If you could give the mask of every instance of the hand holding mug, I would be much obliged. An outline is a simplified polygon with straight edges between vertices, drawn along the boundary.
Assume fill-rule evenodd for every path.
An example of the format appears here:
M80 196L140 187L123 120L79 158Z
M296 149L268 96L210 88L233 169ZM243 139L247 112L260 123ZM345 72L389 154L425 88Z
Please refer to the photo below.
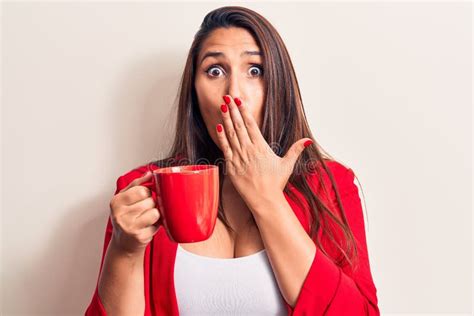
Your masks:
M154 224L160 219L160 213L156 207L155 202L152 196L150 189L140 184L150 180L152 177L152 172L148 172L141 177L136 179L114 196L110 201L111 219L114 228L113 233L112 240L117 247L128 254L135 254L143 252L148 244L150 243L158 229Z

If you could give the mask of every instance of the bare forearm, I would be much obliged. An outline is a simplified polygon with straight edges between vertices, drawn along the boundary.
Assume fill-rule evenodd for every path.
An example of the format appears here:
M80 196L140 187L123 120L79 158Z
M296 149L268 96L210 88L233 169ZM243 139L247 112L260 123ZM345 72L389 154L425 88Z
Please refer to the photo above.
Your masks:
M316 246L304 229L282 193L269 201L263 202L257 207L253 207L252 212L257 224L271 264L276 279L283 296L290 306L294 307L304 282L309 271L316 253Z
M143 268L144 252L133 256L121 252L115 245L113 237L109 244L103 265L101 274L99 279L98 292L104 307L108 315L143 315L145 310L144 283L144 272Z

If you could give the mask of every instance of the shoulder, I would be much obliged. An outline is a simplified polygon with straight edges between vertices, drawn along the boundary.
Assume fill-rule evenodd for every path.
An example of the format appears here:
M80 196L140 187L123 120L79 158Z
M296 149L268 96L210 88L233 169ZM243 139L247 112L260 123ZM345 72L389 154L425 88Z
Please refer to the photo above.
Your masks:
M329 170L336 176L339 178L346 176L353 171L352 170L352 169L338 161L334 160L325 159L324 161Z
M339 187L344 188L350 187L353 183L354 181L355 175L353 171L350 167L346 166L339 162L332 160L326 163L326 164L328 168L331 172L333 176L335 181L339 186Z
M354 183L355 175L351 168L335 160L324 159L324 163L325 167L318 161L309 173L307 178L309 183L320 195L323 193L333 201L337 198L335 192L331 179L332 178L336 187L341 197L354 192L357 192L357 188ZM324 186L320 186L322 182Z
M134 180L143 176L148 170L148 164L142 164L140 165L134 167L134 168L127 170L120 175L118 177L116 181L116 190L115 194L117 193L129 184ZM155 168L152 169L156 169L156 166Z

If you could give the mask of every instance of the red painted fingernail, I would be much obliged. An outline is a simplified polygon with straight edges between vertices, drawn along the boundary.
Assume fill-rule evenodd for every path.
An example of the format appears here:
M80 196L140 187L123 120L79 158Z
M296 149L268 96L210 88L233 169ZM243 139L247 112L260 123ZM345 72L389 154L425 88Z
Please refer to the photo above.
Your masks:
M305 148L312 144L314 142L311 140L307 140L304 144L304 146Z
M226 104L229 104L231 102L231 98L229 96L225 95L224 97L223 95L223 98Z
M222 132L222 128L223 129L221 124L218 124L217 126L217 130L218 132Z
M227 105L226 104L222 104L221 107L221 111L224 113L226 113L228 109Z
M238 107L239 106L241 105L241 101L237 96L235 99L234 97L234 101Z

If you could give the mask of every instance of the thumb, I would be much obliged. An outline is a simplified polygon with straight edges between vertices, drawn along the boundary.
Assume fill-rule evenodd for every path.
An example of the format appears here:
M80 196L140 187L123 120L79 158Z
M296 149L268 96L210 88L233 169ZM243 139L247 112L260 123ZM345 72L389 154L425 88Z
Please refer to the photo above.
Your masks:
M313 142L311 139L307 138L303 138L295 142L289 149L286 155L283 157L286 161L291 163L291 165L294 165L301 154L306 147L310 146Z
M151 172L149 171L148 171L140 177L135 179L131 182L122 190L120 191L126 191L131 188L135 186L141 185L143 183L149 181L153 177Z

